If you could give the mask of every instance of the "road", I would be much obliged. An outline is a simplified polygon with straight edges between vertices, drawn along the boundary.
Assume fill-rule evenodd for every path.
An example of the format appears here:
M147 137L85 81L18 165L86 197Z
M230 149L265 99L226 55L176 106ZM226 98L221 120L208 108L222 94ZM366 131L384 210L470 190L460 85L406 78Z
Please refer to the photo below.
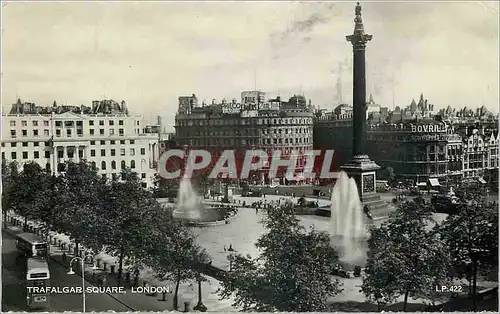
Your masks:
M17 253L13 236L8 233L2 231L2 312L9 311L26 311L26 297L24 281L20 267L16 262ZM130 309L107 294L86 294L86 311L132 311ZM49 260L50 278L50 286L57 287L81 287L81 278L77 275L68 275L67 270L61 265ZM82 311L82 294L52 294L50 297L50 306L49 311L55 311L59 312L68 311ZM86 286L91 285L87 281Z

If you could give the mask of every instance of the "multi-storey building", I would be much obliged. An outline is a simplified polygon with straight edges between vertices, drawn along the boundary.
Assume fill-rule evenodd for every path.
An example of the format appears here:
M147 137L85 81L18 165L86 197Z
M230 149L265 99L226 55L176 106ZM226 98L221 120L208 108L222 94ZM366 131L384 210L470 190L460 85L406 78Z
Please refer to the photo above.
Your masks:
M99 172L102 176L110 179L119 177L121 170L127 167L138 173L143 180L143 185L147 187L151 186L155 170L153 161L158 150L158 136L144 133L140 116L129 115L125 102L118 103L112 100L94 101L92 107L78 106L58 106L55 102L52 107L43 107L30 103L22 103L19 99L8 115L2 115L2 159L18 162L20 166L27 162L34 161L44 168L56 174L64 171L64 162L70 160L76 162L83 160L90 162Z
M183 97L179 97L179 108L175 120L176 133L175 138L178 144L193 147L200 147L215 152L227 149L234 149L242 151L251 149L280 150L285 154L289 154L295 151L299 154L297 172L303 170L306 153L312 149L312 129L313 119L312 106L307 104L304 96L293 96L286 102L279 98L267 100L265 92L257 91L246 91L241 93L241 103L234 99L230 102L223 100L220 104L213 100L211 105L199 104L195 95ZM266 171L262 171L257 181L263 181L270 182ZM285 178L282 173L278 173L278 178L286 184L289 178ZM270 166L267 162L266 167Z
M399 179L417 183L426 181L431 178L436 178L443 183L457 183L464 178L493 182L498 179L498 155L495 155L498 149L498 121L482 124L487 126L484 132L476 130L476 137L470 139L473 128L478 128L477 124L473 126L460 124L454 125L438 116L431 115L433 107L421 96L419 103L412 101L408 107L402 110L397 107L391 113L385 108L380 108L379 113L373 112L367 115L367 129L366 150L368 155L382 167L391 167ZM316 149L323 148L328 148L337 150L336 166L341 166L349 160L352 149L352 115L348 111L344 113L335 110L330 113L318 113L315 118L314 127L314 145ZM478 147L471 150L469 140ZM374 102L370 96L370 103Z
M463 144L463 176L464 180L468 180L478 178L486 181L498 182L499 152L499 138L498 129L487 129L483 126L479 127L466 127L457 131L462 134Z

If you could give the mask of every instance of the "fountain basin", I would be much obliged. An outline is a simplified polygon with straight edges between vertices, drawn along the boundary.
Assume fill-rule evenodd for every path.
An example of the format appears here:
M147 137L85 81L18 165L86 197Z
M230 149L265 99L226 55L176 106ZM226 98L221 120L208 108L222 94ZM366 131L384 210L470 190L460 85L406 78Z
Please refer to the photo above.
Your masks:
M347 271L353 271L355 266L359 266L363 268L366 266L366 261L367 257L366 254L368 247L368 236L364 237L350 238L348 239L344 236L340 235L330 236L330 242L332 246L336 249L339 255L339 263L342 268ZM346 243L353 245L346 248Z

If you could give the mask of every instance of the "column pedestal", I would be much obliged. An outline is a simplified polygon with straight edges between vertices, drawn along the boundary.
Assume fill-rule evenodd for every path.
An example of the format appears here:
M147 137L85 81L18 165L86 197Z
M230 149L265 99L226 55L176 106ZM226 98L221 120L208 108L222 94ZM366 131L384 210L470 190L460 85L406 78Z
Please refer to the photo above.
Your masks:
M364 207L367 207L373 220L380 220L386 218L397 209L393 206L380 198L380 196L376 191L376 171L381 168L366 155L359 155L354 157L350 162L340 167L341 170L345 172L356 181L357 186L360 199Z

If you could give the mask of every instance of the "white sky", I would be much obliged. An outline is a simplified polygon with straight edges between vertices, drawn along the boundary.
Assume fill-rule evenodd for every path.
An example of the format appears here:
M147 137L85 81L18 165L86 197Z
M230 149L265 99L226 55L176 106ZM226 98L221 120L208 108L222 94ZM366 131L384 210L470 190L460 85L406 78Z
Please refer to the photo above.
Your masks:
M240 98L240 91L256 88L267 92L273 97L279 92L283 98L300 91L315 104L330 109L337 99L336 84L338 62L352 63L352 47L344 38L353 31L355 2L306 3L276 2L145 2L139 3L102 2L98 3L4 3L2 16L3 38L3 85L2 102L6 110L19 96L24 100L44 104L58 103L89 104L95 99L109 98L127 101L130 109L149 117L161 114L167 123L172 123L178 103L178 96L196 94L200 100ZM414 3L362 2L365 30L374 37L367 47L367 93L373 93L376 102L392 108L393 88L396 105L406 105L421 93L438 108L449 105L457 107L475 107L484 103L489 109L498 112L499 90L498 2ZM349 102L352 98L352 72L347 67L343 74L343 100Z

